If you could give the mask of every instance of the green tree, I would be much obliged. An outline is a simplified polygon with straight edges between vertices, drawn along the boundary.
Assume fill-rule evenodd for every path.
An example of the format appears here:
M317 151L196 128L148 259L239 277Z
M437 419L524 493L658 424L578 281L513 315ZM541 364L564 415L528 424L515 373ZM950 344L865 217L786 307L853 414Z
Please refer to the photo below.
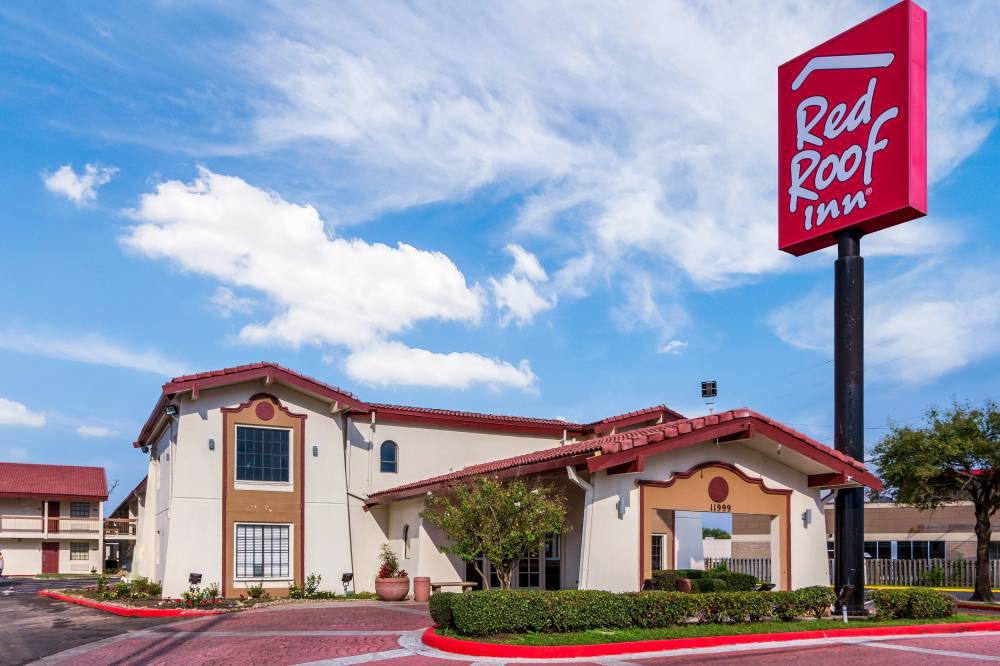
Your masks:
M731 539L731 534L724 529L712 527L706 527L702 529L704 538L727 539Z
M989 577L989 547L991 536L991 518L1000 506L1000 406L991 401L980 409L956 403L946 411L928 410L923 427L903 427L892 425L889 434L876 444L874 451L887 490L897 503L917 506L921 509L932 509L953 501L971 501L974 508L977 545L975 590L971 599L981 601L994 600Z
M565 497L552 486L539 481L520 478L504 481L488 476L454 485L444 494L430 494L425 501L425 509L420 515L443 531L450 542L442 549L472 564L482 577L487 590L491 582L475 559L481 555L491 563L503 589L511 589L513 571L519 559L537 554L546 534L567 532Z

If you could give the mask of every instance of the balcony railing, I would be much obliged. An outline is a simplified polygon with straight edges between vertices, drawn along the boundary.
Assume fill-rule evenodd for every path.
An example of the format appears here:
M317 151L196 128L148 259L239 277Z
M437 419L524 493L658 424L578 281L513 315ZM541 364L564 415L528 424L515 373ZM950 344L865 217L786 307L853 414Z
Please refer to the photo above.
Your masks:
M136 536L137 530L137 519L111 518L104 521L104 532L105 536Z
M101 527L99 518L46 517L37 515L0 515L0 532L12 534L38 534L71 533L75 534L86 533L99 534Z

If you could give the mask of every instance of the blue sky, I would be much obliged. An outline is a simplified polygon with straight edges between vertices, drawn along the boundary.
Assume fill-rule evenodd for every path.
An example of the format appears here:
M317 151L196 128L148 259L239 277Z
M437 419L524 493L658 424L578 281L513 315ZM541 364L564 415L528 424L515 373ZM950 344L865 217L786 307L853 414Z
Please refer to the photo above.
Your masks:
M123 493L144 475L144 458L129 446L165 379L175 374L270 359L378 401L587 420L663 402L689 415L706 412L697 392L702 378L719 380L719 409L747 405L829 443L832 432L832 253L793 259L776 250L776 66L890 3L845 1L832 3L651 3L614 9L599 3L450 7L356 4L119 3L7 4L0 8L0 214L5 287L0 298L0 459L103 465ZM866 419L870 443L884 433L888 418L912 423L928 405L1000 395L1000 269L996 257L1000 141L995 126L1000 100L1000 9L994 3L929 3L930 217L863 240L868 288Z

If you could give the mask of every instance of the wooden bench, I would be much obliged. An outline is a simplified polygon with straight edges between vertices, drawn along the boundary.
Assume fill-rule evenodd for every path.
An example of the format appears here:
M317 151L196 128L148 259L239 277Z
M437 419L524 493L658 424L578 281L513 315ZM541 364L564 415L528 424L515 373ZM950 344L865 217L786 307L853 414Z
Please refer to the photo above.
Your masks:
M432 592L439 592L442 588L451 587L461 587L461 591L463 592L469 589L476 587L477 583L469 581L439 582L435 582L431 581L430 586Z

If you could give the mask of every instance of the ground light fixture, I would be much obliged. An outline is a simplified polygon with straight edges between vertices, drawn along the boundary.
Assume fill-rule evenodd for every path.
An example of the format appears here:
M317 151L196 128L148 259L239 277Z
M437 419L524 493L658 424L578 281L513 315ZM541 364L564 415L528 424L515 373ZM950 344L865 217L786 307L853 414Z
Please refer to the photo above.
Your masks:
M345 596L347 595L348 587L353 579L353 573L347 572L349 573L343 573L341 581L344 589Z

